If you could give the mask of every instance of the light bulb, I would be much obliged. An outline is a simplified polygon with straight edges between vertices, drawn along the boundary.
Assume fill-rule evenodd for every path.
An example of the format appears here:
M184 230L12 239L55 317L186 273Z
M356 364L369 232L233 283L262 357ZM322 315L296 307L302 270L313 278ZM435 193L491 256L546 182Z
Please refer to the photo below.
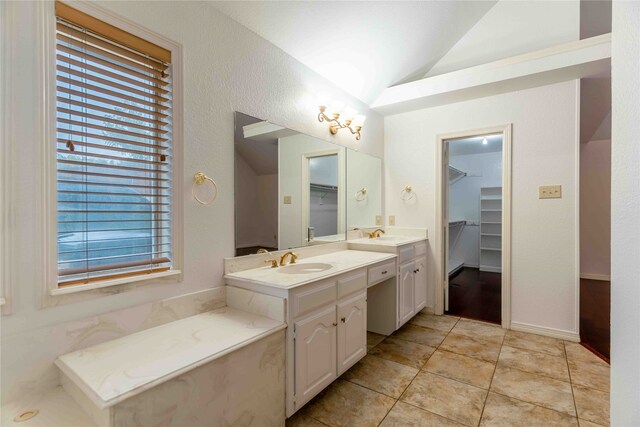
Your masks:
M366 116L362 115L363 114L359 114L354 117L352 124L354 126L362 126L366 119Z
M355 119L356 114L355 110L354 110L350 108L346 108L342 114L341 115L344 120L349 120L353 121L354 117Z
M334 100L331 104L329 111L332 114L339 114L343 111L344 104L343 102L338 100Z
M482 144L485 145L489 144L488 143L488 141L486 137L485 136L482 140Z
M326 108L329 104L329 98L326 93L319 93L317 96L317 103L319 107L324 107Z

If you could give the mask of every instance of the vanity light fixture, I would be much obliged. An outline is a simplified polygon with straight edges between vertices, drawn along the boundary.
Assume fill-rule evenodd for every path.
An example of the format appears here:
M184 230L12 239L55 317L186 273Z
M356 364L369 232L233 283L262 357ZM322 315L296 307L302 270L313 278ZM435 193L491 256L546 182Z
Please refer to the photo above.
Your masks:
M485 137L483 137L482 142L483 145L487 145L488 143L488 139Z
M361 138L361 130L366 119L364 115L354 113L348 110L343 114L344 118L342 122L340 119L343 106L342 102L338 101L333 101L330 107L327 107L326 102L320 102L319 108L318 121L321 122L326 122L330 124L329 129L331 134L334 135L341 129L348 129L352 134L357 135L355 139L359 141Z

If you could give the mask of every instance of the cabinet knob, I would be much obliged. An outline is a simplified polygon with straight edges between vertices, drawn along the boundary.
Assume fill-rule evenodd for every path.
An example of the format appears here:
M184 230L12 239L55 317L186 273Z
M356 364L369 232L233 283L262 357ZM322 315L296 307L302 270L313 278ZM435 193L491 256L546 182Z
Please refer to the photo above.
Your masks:
M341 320L342 323L345 323L346 322L346 318L344 317L342 317Z
M337 323L333 322L335 323L332 323L332 326L335 326L333 327L337 326Z
M381 274L383 274L383 275L388 273L388 271L386 270L384 271L382 271Z
M419 272L421 270L418 269L416 269L412 272L414 272L414 274Z

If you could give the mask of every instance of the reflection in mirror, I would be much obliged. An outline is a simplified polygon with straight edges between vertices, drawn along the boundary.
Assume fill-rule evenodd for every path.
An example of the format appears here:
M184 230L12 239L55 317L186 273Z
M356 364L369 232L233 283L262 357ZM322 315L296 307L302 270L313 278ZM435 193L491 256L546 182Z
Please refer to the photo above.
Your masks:
M382 226L382 170L381 159L352 150L347 150L346 193L347 218L349 231L355 228L363 229Z
M241 113L235 113L235 120L235 226L236 257L255 253L260 249L275 250L345 240L345 148L291 130Z

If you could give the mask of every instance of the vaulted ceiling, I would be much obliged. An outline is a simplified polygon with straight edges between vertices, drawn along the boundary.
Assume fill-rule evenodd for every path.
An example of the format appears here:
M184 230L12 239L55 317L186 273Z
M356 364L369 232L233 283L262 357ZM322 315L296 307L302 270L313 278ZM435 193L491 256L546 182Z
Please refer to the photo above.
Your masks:
M425 74L494 5L495 1L319 1L312 2L281 1L216 1L209 3L220 11L261 36L350 94L370 105L385 88Z

